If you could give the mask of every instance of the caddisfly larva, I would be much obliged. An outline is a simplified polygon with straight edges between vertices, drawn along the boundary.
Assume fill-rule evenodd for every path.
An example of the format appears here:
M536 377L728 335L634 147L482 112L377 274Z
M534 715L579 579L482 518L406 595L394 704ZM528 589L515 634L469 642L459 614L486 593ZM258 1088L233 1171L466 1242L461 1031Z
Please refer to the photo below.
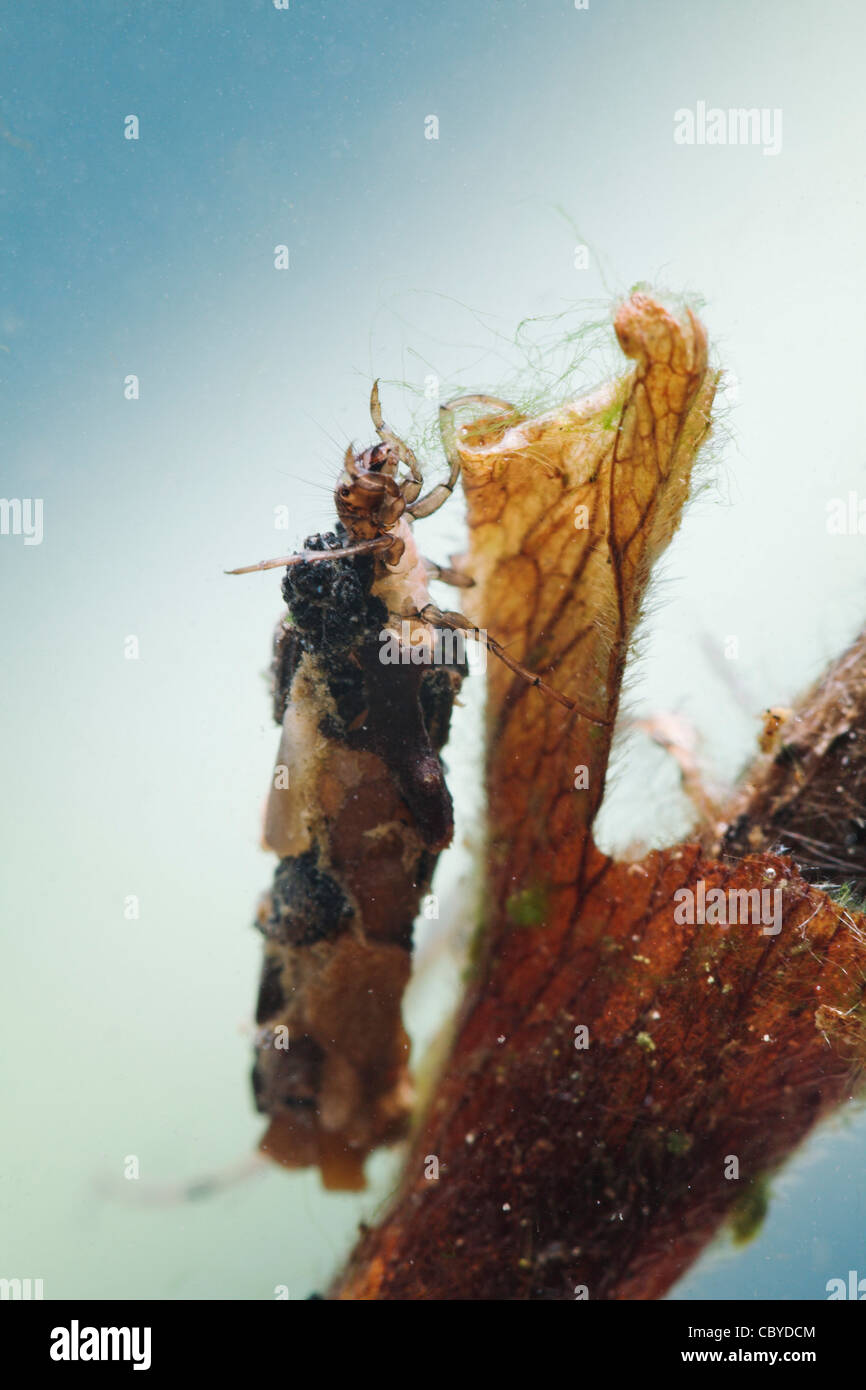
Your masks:
M409 975L413 925L439 856L453 835L452 805L440 758L466 665L453 633L478 635L512 670L571 708L571 702L510 658L498 642L475 630L461 614L441 611L430 601L429 578L471 585L459 571L426 562L417 550L411 522L434 512L454 490L461 468L448 406L441 415L450 477L422 497L423 477L415 455L383 422L376 384L369 403L379 442L358 454L349 447L335 492L336 532L309 538L302 552L231 571L236 574L284 567L283 592L290 615L278 628L274 658L274 712L283 732L265 815L265 845L279 857L272 888L262 901L256 921L266 940L256 1016L258 1028L253 1082L257 1108L270 1119L260 1150L287 1166L319 1165L326 1187L362 1187L364 1159L370 1151L405 1134L412 1101L401 1005ZM388 656L408 640L414 650L411 663Z

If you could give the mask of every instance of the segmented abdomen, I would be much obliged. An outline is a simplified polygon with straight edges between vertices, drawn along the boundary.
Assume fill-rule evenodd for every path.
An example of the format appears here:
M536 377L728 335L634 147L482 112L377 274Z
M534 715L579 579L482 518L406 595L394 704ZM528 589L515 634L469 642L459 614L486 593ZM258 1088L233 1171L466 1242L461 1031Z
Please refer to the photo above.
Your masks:
M253 1080L257 1107L271 1119L260 1148L287 1166L319 1165L327 1187L363 1186L363 1160L372 1149L403 1136L411 1106L407 1037L401 1019L402 996L409 976L413 924L440 852L452 835L452 808L439 757L464 667L383 662L381 635L389 615L376 590L379 583L393 603L394 573L383 574L382 562L367 556L343 559L288 567L282 587L292 619L279 630L274 663L274 710L283 732L266 813L265 842L279 857L272 888L260 905L257 923L266 940L257 1012L258 1032ZM346 536L310 537L305 549L338 551Z

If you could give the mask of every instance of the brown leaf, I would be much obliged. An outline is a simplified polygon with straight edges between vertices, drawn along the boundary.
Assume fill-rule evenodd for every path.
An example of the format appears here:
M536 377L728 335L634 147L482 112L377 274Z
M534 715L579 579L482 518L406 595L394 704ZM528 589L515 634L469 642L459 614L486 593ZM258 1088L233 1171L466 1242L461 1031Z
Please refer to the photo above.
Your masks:
M488 798L491 851L496 861L494 900L502 921L506 902L516 894L561 891L572 902L586 836L601 800L625 659L652 565L677 528L688 493L692 464L707 430L717 375L707 368L706 334L690 313L683 324L647 296L638 293L621 307L614 323L621 346L636 366L625 376L591 395L540 417L506 425L494 415L465 429L459 444L472 538L467 568L477 583L466 597L471 619L507 645L509 653L596 716L597 723L546 698L495 660L488 663Z
M410 1152L400 1190L380 1225L364 1236L333 1296L366 1299L573 1299L659 1298L742 1202L789 1153L822 1115L852 1095L866 1054L866 918L830 900L778 854L714 860L697 844L678 845L633 864L616 863L597 850L589 832L601 798L626 653L652 566L679 524L696 450L707 430L715 377L706 367L706 335L690 314L682 324L646 296L636 294L617 314L617 337L636 367L621 382L536 420L487 416L458 435L471 520L472 618L585 710L569 712L493 661L489 667L487 777L489 838L483 946L463 1005L451 1055ZM822 754L848 736L860 706L833 676L798 713L822 797L834 772ZM865 688L866 646L838 665L848 692ZM787 806L778 775L765 772L758 805ZM800 786L796 763L787 773L787 791ZM740 815L759 809L745 790ZM587 768L587 786L575 785L574 768Z

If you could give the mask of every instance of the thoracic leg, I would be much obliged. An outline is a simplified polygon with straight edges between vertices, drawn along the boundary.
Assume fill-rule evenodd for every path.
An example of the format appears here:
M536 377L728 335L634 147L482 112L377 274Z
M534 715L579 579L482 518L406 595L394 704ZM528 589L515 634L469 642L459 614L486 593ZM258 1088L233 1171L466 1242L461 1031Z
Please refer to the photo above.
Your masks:
M410 470L411 478L402 484L401 491L407 506L416 500L423 484L423 476L414 453L408 445L392 432L384 421L381 409L378 388L378 379L373 384L370 400L370 410L373 423L382 442L391 446Z
M435 627L442 626L457 631L465 631L484 643L505 665L528 683L536 687L544 694L552 698L569 710L574 710L595 724L604 725L608 722L599 718L579 703L556 690L540 677L513 659L501 644L489 635L486 630L477 628L462 614L438 609L435 605L427 604L416 615Z
M460 473L460 457L453 413L456 408L471 404L484 405L510 413L516 413L516 408L508 402L492 396L476 394L455 398L439 408L440 432L446 457L450 466L448 482L437 485L427 495L408 507L408 511L416 519L425 517L436 511L447 499L453 491Z
M312 563L343 558L347 556L368 553L373 551L390 549L398 543L393 536L384 535L330 551L301 551L292 555L279 557L225 572L231 575L239 575L294 565L301 563Z
M454 587L465 588L473 587L476 581L453 566L442 566L424 556L423 561L429 578L439 580Z

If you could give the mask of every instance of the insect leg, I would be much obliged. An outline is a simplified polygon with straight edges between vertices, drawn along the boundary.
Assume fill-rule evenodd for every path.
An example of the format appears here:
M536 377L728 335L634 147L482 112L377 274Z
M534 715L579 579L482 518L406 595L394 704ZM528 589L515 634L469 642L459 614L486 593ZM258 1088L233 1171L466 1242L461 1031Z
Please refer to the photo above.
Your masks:
M454 612L440 610L429 603L415 615L434 626L443 626L456 631L467 631L482 642L508 667L528 683L536 687L544 694L554 699L567 709L575 711L596 725L605 726L609 721L600 718L578 702L569 698L549 685L538 675L514 660L502 645L482 629L476 628L464 615Z
M401 490L404 500L408 504L414 501L419 495L423 482L423 477L415 455L409 446L391 431L384 421L381 410L377 379L373 384L370 400L370 410L372 421L381 440L392 447L410 470L411 478L402 485Z
M163 1207L190 1202L213 1196L250 1178L268 1171L268 1164L263 1154L253 1153L236 1162L188 1181L181 1180L176 1182L144 1181L133 1183L114 1177L96 1179L95 1185L98 1193L107 1199L129 1204Z
M390 536L380 536L338 549L327 551L302 551L295 554L258 562L252 565L224 572L231 575L240 575L298 564L337 559L352 555L390 548L394 543L394 538Z
M443 566L423 556L423 561L429 578L438 580L455 587L464 588L474 587L476 581L458 569L450 566Z
M447 499L453 491L460 473L460 460L454 413L455 408L470 404L485 405L517 415L516 407L500 398L479 394L456 397L440 407L439 415L442 443L450 468L448 481L436 486L424 497L406 508L415 519L426 517L436 511Z

